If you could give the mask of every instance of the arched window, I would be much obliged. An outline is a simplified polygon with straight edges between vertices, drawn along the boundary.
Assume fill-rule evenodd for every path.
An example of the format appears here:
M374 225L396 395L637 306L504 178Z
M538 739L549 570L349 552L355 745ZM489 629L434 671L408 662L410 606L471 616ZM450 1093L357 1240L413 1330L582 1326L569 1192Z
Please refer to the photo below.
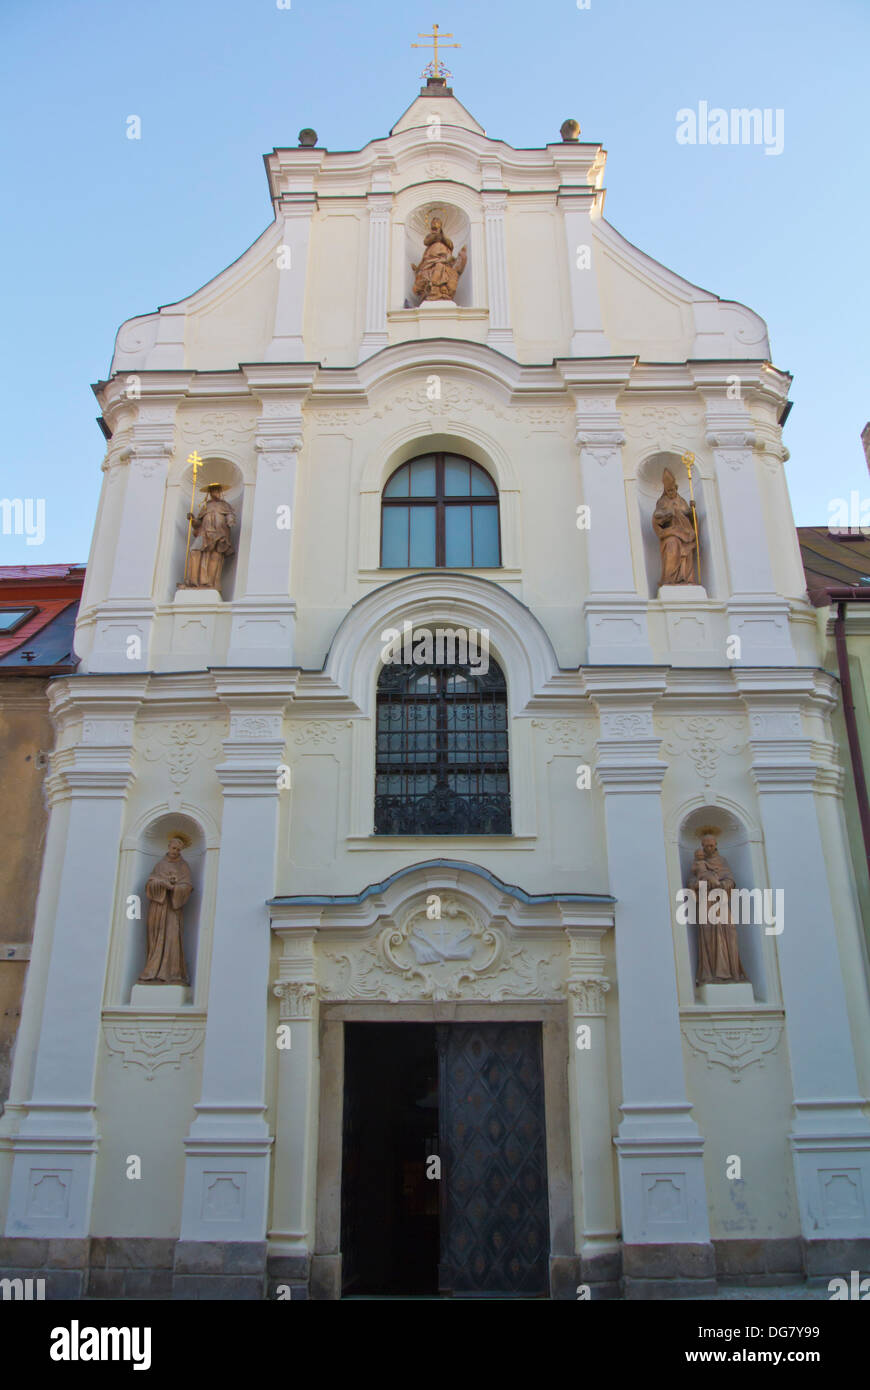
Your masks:
M378 681L375 817L375 834L511 834L506 686L502 671L490 657L488 669L469 664L385 665Z
M382 496L382 525L381 566L387 568L423 568L444 567L467 568L500 566L498 489L485 469L468 459L454 454L436 453L422 456L402 465L389 479Z

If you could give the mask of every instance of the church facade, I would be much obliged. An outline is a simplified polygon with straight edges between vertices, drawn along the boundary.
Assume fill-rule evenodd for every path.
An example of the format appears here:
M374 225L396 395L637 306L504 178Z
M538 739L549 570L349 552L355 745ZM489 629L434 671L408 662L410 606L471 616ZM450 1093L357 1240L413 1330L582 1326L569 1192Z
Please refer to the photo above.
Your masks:
M647 1298L847 1272L870 1252L870 1011L867 961L843 815L843 771L830 724L838 687L823 666L787 495L782 428L790 377L771 363L766 326L754 312L691 285L626 242L603 218L605 153L569 122L545 149L516 149L488 136L440 78L432 78L387 137L347 153L320 149L312 132L265 158L275 221L235 263L187 299L122 325L109 378L96 387L108 438L102 491L76 631L79 671L51 682L50 815L25 1001L0 1139L3 1267L47 1274L50 1296L339 1297L355 1293ZM716 925L696 921L715 886L748 891Z

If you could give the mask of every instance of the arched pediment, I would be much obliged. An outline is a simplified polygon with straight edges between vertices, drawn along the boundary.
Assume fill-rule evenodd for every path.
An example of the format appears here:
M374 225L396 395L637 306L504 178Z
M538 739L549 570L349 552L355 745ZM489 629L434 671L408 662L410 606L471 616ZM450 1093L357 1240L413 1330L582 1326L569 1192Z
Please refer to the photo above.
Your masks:
M380 587L351 608L336 631L327 656L324 672L365 712L372 713L381 652L387 641L381 634L389 630L402 632L405 622L413 627L474 629L479 633L487 631L489 648L501 666L508 681L510 708L515 715L522 712L536 693L559 672L556 655L544 628L528 608L502 587L490 581L465 574L441 570L420 572Z
M274 993L294 1006L299 991L298 956L291 943L294 935L317 933L313 949L311 986L324 1002L374 1001L391 1002L462 999L563 1001L576 985L602 978L601 936L613 925L613 898L579 893L532 895L474 864L441 859L408 866L351 896L304 895L275 898L269 904L273 931L291 941L286 969L276 983Z

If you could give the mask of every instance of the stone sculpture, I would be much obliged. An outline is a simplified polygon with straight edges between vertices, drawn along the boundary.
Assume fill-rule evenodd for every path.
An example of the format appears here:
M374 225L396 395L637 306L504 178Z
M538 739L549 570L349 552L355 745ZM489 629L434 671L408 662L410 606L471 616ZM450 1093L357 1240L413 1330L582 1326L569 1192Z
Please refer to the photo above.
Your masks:
M231 527L236 524L236 516L231 506L221 498L225 485L212 483L202 489L207 495L198 515L187 514L195 538L190 548L186 582L178 586L185 589L202 588L220 590L224 559L233 554Z
M662 568L660 586L696 583L695 568L696 536L691 504L680 495L675 478L670 469L665 468L663 475L663 490L657 502L652 518L652 525L660 545Z
M424 239L425 250L419 265L411 265L415 273L413 292L422 300L453 300L459 281L467 261L467 247L462 247L458 256L453 257L453 241L444 234L442 221L434 216L430 223L431 230Z
M689 875L688 887L697 894L701 883L706 882L707 892L702 901L709 903L708 914L717 918L716 924L702 921L700 911L698 925L698 965L696 979L696 985L746 982L748 978L741 963L738 950L737 927L733 921L730 908L731 892L736 886L734 875L727 861L719 852L716 835L710 830L701 835L701 845L695 852ZM708 902L715 888L725 890L712 904Z
M183 948L183 910L194 889L189 866L180 853L187 843L187 837L175 833L169 840L166 854L155 867L146 883L146 894L150 903L147 924L147 958L137 983L185 985L190 983Z

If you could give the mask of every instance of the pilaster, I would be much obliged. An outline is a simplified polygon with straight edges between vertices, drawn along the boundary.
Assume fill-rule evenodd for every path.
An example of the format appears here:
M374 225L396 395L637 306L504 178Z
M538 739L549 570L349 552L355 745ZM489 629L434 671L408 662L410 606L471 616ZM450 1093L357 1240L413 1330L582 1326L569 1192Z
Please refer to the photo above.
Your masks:
M703 1143L686 1092L674 956L671 897L667 876L661 786L668 765L659 758L661 740L654 734L653 705L665 686L665 671L646 671L618 684L612 673L584 672L585 683L599 711L601 727L596 774L604 792L610 887L617 901L615 933L623 1087L622 1118L615 1142L619 1157L624 1246L677 1245L708 1246L710 1240L703 1166ZM635 1253L632 1269L645 1273Z
M510 318L510 309L505 232L505 220L507 209L507 196L504 190L495 189L482 192L484 215L489 321L487 344L512 355L514 351L514 341Z
M180 397L164 397L160 400L141 403L128 446L121 451L119 465L125 469L125 489L108 592L96 615L95 638L86 666L90 671L131 673L151 669L150 649L156 608L154 578L166 492L168 464L174 448L176 403Z
M299 1260L299 1273L307 1275L307 1264L314 1247L314 1220L316 1188L317 1083L319 1014L315 978L314 939L317 931L307 922L273 922L273 928L281 937L283 950L272 992L279 1002L279 1028L286 1030L278 1052L277 1098L275 1128L275 1147L280 1159L276 1166L269 1245L271 1256Z
M587 528L577 532L586 539L588 590L584 606L587 643L586 665L652 664L654 659L648 633L647 600L639 594L635 577L628 522L622 448L626 440L616 402L618 384L628 379L629 366L618 360L608 373L612 380L587 382L577 364L558 364L575 401L575 441L579 450L582 502L589 510Z
M273 338L264 355L266 362L292 362L305 360L303 329L305 300L311 221L318 202L313 192L282 193L278 211L283 220L282 242L278 250L278 286L276 300Z
M814 672L787 673L806 681L782 680L780 690L771 687L771 673L735 672L735 679L750 713L752 774L757 789L771 889L784 891L784 923L777 945L793 1084L794 1110L791 1139L803 1233L808 1240L870 1238L870 1128L858 1082L839 944L816 799L819 786L827 792L828 770L813 759L813 742L804 734L802 709Z
M216 673L216 690L230 712L230 735L224 742L225 760L216 770L223 789L223 809L201 1098L185 1146L186 1158L181 1240L261 1242L265 1239L272 1141L266 1118L265 1085L267 1038L264 1005L269 979L270 932L265 899L274 887L279 811L278 770L284 759L283 713L288 694L264 687L262 675L226 672Z
M571 319L572 323L571 352L572 357L596 357L610 354L611 348L603 328L597 277L594 263L595 241L593 233L592 214L596 204L597 193L594 189L568 186L559 189L558 204L563 216L568 256L568 274L571 297Z
M566 928L570 944L567 987L572 1009L570 1068L573 1162L575 1177L575 1229L583 1282L612 1282L615 1276L615 1261L619 1248L619 1229L613 1180L611 1123L606 1041L606 1001L611 985L604 972L604 960L600 952L600 941L590 941L588 931Z
M393 198L391 192L381 188L368 194L369 226L368 263L365 329L360 349L359 360L363 360L384 348L388 345L387 319L390 229ZM373 185L378 188L379 181L374 179Z
M249 385L261 395L262 409L255 438L257 464L249 558L244 592L234 599L228 660L229 666L286 667L295 663L295 602L291 595L292 540L295 514L297 459L303 447L303 406L313 380L313 369L296 368L291 381L273 385L257 379L255 368L248 371Z
M789 627L789 603L777 594L770 559L773 538L768 535L753 449L757 440L744 402L725 398L724 391L702 388L707 408L707 441L713 452L729 580L727 608L730 635L740 637L740 663L747 666L794 664L796 660Z
M79 743L61 748L52 755L47 790L51 808L50 827L59 818L66 830L61 840L50 832L48 842L57 855L44 860L42 893L47 909L38 907L32 966L27 988L27 1018L42 1015L29 1098L24 1099L16 1076L18 1131L10 1137L13 1165L6 1230L9 1236L83 1238L89 1233L98 1138L95 1085L106 964L112 927L118 859L127 794L133 781L132 750L134 717L144 692L138 684L102 707L88 702L83 689L59 691L54 704L70 699L66 717L82 719Z

